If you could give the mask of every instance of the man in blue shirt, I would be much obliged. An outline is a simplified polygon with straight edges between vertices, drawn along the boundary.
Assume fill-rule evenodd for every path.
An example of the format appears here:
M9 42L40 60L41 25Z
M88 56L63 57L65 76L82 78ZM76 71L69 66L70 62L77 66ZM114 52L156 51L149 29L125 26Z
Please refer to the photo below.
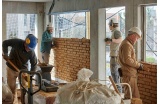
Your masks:
M42 54L42 58L44 63L48 64L49 63L50 51L53 45L52 44L52 40L53 42L52 37L53 27L51 23L50 22L47 26L46 32L45 30L42 35L41 46L40 50Z

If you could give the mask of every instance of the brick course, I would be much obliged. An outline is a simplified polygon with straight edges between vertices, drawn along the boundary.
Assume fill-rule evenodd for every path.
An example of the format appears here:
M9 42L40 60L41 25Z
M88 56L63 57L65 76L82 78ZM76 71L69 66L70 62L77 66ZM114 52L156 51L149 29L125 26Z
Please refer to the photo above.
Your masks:
M77 79L77 73L80 69L85 68L91 69L90 68L90 40L88 39L69 38L55 38L54 40L56 47L55 49L54 47L54 58L55 74L56 78L58 78L69 82L74 81Z
M157 65L153 64L145 63L143 61L143 64L149 68L150 68L150 69L149 73L148 71L139 71L138 74L138 85L140 93L141 98L143 102L143 104L157 104Z
M55 71L56 75L55 75L57 78L71 82L71 81L75 81L77 78L77 72L84 67L90 69L90 40L86 39L68 38L55 38L55 40L56 48L53 49L51 55L51 60L50 58L51 64L53 64L54 65L56 70ZM143 101L143 104L157 104L157 65L143 62L141 62L145 65L149 68L150 68L150 70L149 72L145 71L139 71L138 74L138 85L142 101Z

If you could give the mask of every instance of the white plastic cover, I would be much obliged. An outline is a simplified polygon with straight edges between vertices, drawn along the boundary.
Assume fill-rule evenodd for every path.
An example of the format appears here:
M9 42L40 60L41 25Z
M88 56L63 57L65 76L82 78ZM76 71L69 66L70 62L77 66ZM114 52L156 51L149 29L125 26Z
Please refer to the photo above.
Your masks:
M13 100L13 95L8 85L3 83L2 84L2 101L6 101L10 102L8 101L12 102Z
M78 77L77 81L91 81L89 79L93 73L92 71L86 68L82 68L78 73L77 75Z
M106 86L96 82L91 81L77 81L70 83L62 87L58 90L56 98L54 103L52 104L121 104L121 98L114 90L110 89Z

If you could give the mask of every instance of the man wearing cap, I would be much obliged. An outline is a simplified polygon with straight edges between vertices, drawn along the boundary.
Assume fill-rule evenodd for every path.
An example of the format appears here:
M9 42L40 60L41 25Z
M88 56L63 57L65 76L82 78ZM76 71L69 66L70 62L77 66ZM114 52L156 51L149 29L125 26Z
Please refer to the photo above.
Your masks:
M48 64L49 63L50 51L53 46L52 42L53 42L52 38L53 39L52 37L53 27L51 23L50 22L47 26L46 32L45 30L42 35L41 46L40 50L42 54L42 58L44 63Z
M24 69L28 70L28 61L30 61L31 67L30 71L35 71L37 67L37 58L34 51L35 48L37 43L37 39L33 34L29 34L29 36L28 34L25 40L19 39L12 39L4 40L2 44L3 54L3 58L7 60L9 59L19 70ZM6 67L7 73L7 83L10 88L12 92L14 97L12 98L17 99L15 98L16 96L15 97L16 89L16 79L18 76L19 72L16 71L12 65L11 65L7 62L6 61L7 69ZM8 47L11 47L10 54L8 51ZM23 78L22 80L24 81Z
M122 41L122 37L121 33L118 28L118 22L115 18L111 18L113 19L110 19L109 24L108 24L110 29L112 33L111 38L106 38L105 40L106 44L110 44L110 69L112 77L115 83L118 84L120 83L120 77L118 71L119 65L117 61L117 58L119 46ZM121 91L122 93L122 89L120 85L117 86L117 87L120 93Z
M141 38L141 30L137 27L132 27L128 32L128 36L123 40L119 48L119 54L118 59L120 66L121 64L122 74L122 82L124 83L128 83L131 87L132 93L132 97L135 98L140 98L140 96L137 84L137 72L138 70L142 70L143 69L143 65L136 60L136 54L135 56L134 46L137 41ZM127 99L131 98L129 96L129 92L128 87L125 86L124 89L125 94L125 98Z

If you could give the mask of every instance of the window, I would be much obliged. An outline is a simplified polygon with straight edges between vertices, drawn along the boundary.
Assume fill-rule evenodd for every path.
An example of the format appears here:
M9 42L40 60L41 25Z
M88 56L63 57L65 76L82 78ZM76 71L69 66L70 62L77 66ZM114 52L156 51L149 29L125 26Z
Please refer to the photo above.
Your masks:
M24 26L27 26L27 14L24 14Z
M36 31L35 30L36 22L34 21L37 21L36 14L7 14L7 20L6 18L7 22L6 20L7 26L7 39L16 38L25 39L26 36L30 33L34 34L35 35L36 35Z
M106 8L106 37L109 37L110 39L111 35L111 30L109 28L108 24L110 19L112 18L116 18L118 20L119 24L119 28L122 33L123 40L125 37L125 7L114 7L112 8ZM111 75L110 70L110 46L106 46L106 73L107 71L106 75L108 76Z
M73 12L69 13L57 14L53 15L53 19L54 29L53 37L66 38L86 38L87 36L88 35L89 35L87 31L88 31L87 22L88 24L88 18L87 20L88 15L86 14L89 12Z
M144 51L145 49L144 54L144 60L147 62L153 63L157 63L157 13L156 15L157 6L145 6L144 9L144 28L143 26L144 30Z
M30 14L30 31L35 31L35 22L36 18L35 20L36 16L35 14Z
M6 23L7 29L7 33L6 31L7 35L7 39L12 38L17 38L18 24L17 19L18 21L18 15L14 14L7 14L7 20L6 18L7 25Z
M7 14L6 19L6 24L7 28L6 26L7 39L17 38L21 39L25 39L28 34L31 33L35 35L36 37L37 33L36 35L37 32L35 30L36 22L34 21L37 21L37 15L35 14L9 14L11 13ZM37 54L37 50L35 50L36 55ZM33 17L35 18L32 18ZM30 26L31 25L33 26Z

